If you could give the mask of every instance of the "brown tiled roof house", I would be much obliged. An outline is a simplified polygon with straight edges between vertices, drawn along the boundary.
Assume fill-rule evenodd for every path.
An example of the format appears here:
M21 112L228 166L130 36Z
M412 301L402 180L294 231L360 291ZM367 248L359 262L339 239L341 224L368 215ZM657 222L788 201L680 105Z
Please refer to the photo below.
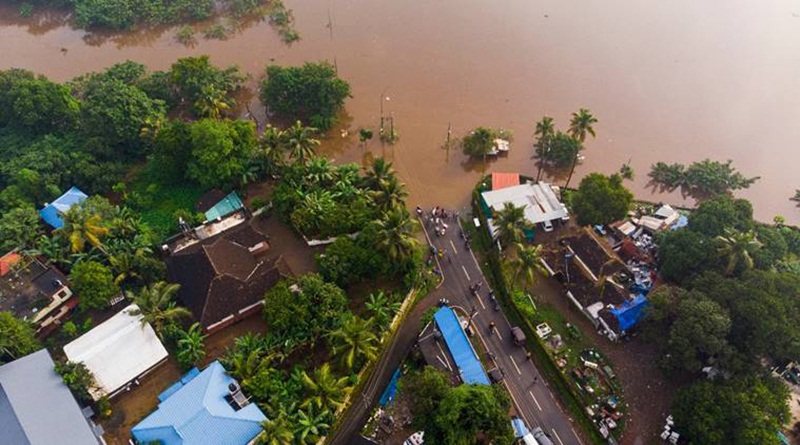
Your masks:
M273 255L269 248L268 238L257 226L258 219L250 219L215 235L174 249L166 259L168 280L181 285L178 297L200 323L206 332L223 328L260 310L265 292L275 285L279 280L292 274L282 257Z

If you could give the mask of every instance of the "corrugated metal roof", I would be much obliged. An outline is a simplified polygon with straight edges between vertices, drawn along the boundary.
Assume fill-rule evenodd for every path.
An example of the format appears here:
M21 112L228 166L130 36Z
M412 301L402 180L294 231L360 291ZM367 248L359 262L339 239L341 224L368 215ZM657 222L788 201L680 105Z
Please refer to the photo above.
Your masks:
M0 367L0 443L19 445L47 445L56 444L95 445L99 443L77 403L54 369L54 363L46 349L41 350Z
M236 192L234 191L218 202L205 213L206 220L209 221L224 217L242 208L244 205Z
M535 183L528 183L497 190L483 192L482 197L487 206L498 212L503 210L505 203L510 203L517 207L523 207L526 220L532 224L556 220L567 216L568 212L565 206L559 201L550 185L543 182Z
M70 343L64 346L64 353L71 362L83 362L94 375L99 388L89 390L95 401L104 395L111 394L153 367L167 357L168 353L149 324L142 324L142 315L132 315L139 309L134 303L120 312Z
M256 404L250 404L236 412L224 398L228 393L228 386L233 380L218 361L214 361L202 372L165 400L160 403L158 409L133 428L130 433L140 442L144 442L160 440L164 445L245 445L261 431L261 422L267 419Z
M74 205L82 202L89 197L79 189L73 186L61 196L49 204L39 211L41 218L49 225L57 229L63 227L64 223L61 214L65 213Z
M444 306L434 314L434 318L455 361L460 373L463 382L469 384L483 384L487 385L490 383L487 377L480 361L476 355L455 313L451 308Z
M520 178L518 173L510 173L492 172L492 190L498 190L509 187L519 185L520 183Z

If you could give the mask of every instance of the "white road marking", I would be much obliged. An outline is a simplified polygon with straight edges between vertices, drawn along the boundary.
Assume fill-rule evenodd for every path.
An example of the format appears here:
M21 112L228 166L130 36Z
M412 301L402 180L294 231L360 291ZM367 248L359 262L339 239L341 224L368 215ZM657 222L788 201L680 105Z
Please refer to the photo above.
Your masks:
M582 445L582 442L574 429L575 428L571 428L571 430L578 441L579 444Z
M522 375L521 371L513 357L514 356L509 356L515 368L519 375Z
M498 328L495 325L494 330L500 340L502 341L503 339ZM513 362L513 359L512 360Z
M513 393L507 383L503 380L503 383L505 387L506 385L506 389L511 398L516 410L520 415L523 419L526 425L531 425L531 424L527 418L525 417L524 412L520 409L520 405L517 402L513 394Z
M563 441L562 441L557 432L554 428L551 428L551 429L559 443L562 445L564 445Z
M529 391L529 393L534 401L536 405L540 412L542 411L542 409L538 401L533 394L532 391Z
M468 281L471 281L471 279L464 265L462 265L462 269L467 278Z
M452 253L454 254L457 254L458 252L451 238L450 243L452 247L453 251Z

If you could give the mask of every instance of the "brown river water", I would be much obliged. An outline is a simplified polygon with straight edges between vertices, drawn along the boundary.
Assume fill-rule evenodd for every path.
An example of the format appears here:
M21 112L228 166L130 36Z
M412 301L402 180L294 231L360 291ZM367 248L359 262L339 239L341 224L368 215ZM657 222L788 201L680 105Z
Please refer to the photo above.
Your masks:
M117 37L72 29L62 14L40 14L31 19L20 19L15 9L0 9L0 68L23 67L62 81L90 70L100 70L128 58L164 70L177 58L208 53L216 64L235 64L259 79L266 63L299 64L308 60L329 59L354 89L343 124L352 135L343 139L335 129L324 152L340 161L359 161L382 155L391 159L410 189L412 205L465 205L471 187L483 171L518 171L532 175L536 169L531 159L532 126L544 113L555 117L560 128L566 128L570 112L586 106L599 118L596 140L587 141L586 159L577 169L573 185L588 171L614 172L629 159L638 176L631 185L639 198L687 204L678 194L657 195L647 185L647 172L654 161L687 162L704 159L731 160L746 175L763 177L753 188L736 194L754 201L757 217L768 222L779 213L792 223L800 224L800 210L788 199L800 185L796 169L800 162L800 124L800 0L659 0L575 1L529 0L284 0L295 16L301 41L287 47L267 23L250 24L226 41L204 41L189 49L174 40L175 29L147 30ZM469 162L456 150L442 149L450 123L455 137L478 125L509 128L516 134L509 156L492 162ZM383 147L374 139L364 151L353 134L361 126L377 127L383 94L384 114L393 116L402 139L396 145Z

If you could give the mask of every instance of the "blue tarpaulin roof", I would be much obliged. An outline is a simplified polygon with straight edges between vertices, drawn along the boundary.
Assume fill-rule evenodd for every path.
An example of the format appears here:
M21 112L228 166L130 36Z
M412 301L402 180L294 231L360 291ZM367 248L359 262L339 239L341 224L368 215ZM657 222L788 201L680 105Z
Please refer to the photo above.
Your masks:
M469 384L483 384L487 385L490 383L486 374L467 337L458 320L457 316L451 308L444 306L435 313L434 318L442 334L450 352L453 357L458 368L463 382Z
M522 419L514 417L511 422L516 438L521 438L530 433L529 429L525 425Z
M214 361L205 369L159 403L158 409L132 428L131 433L140 444L159 441L164 445L216 445L221 444L244 445L250 442L262 429L261 424L266 418L256 404L250 404L236 411L224 398L229 392L228 386L233 380L218 361Z
M211 208L205 212L206 221L212 221L218 218L224 217L243 207L244 205L236 192L234 191L218 202Z
M65 193L39 211L40 216L47 224L56 229L63 227L64 223L61 215L65 213L74 205L82 202L89 197L76 187L72 187Z
M400 374L400 367L393 374L389 384L381 396L379 403L380 406L385 406L393 400L397 390L397 384Z
M636 325L636 323L644 316L644 308L650 305L645 295L639 294L631 301L626 302L619 306L610 310L611 313L616 317L621 331L625 331Z

